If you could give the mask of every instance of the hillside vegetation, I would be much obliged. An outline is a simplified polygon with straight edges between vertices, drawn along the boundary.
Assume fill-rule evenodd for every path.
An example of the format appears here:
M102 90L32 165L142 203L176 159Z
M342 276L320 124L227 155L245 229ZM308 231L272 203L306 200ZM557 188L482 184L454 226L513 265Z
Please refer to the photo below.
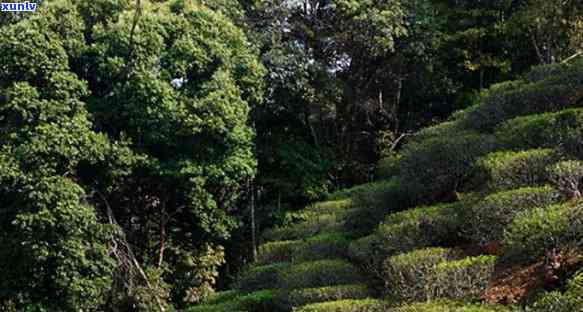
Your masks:
M537 67L520 80L498 84L483 93L478 104L456 114L447 122L422 130L403 147L399 156L382 161L379 166L380 181L332 194L327 201L316 203L295 214L299 222L289 226L271 229L263 233L257 261L242 272L231 290L217 293L201 305L190 308L189 312L232 311L295 311L299 312L360 311L583 311L583 212L581 197L583 173L583 60L566 64Z

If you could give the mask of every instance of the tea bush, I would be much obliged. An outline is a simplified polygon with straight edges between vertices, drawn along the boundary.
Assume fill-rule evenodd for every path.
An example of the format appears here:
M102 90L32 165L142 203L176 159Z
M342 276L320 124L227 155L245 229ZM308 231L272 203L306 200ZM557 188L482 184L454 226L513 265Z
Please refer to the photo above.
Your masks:
M354 266L348 262L343 260L318 260L320 261L306 262L293 265L282 271L279 285L281 289L287 289L312 288L356 283L362 280L362 276Z
M563 161L551 166L548 171L550 179L557 188L568 198L579 198L583 189L583 161Z
M384 312L388 310L388 304L380 300L374 299L363 299L361 300L345 300L326 302L322 303L318 303L307 305L296 310L293 311L297 312L336 312L340 311L345 312Z
M444 300L439 300L435 301L432 301L420 303L415 303L398 307L390 312L496 312L513 311L509 308L501 305L492 306L494 305L484 305L470 304L458 301Z
M427 286L434 289L434 297L439 298L460 299L473 300L478 299L480 295L487 287L495 266L496 257L492 256L478 256L476 257L470 257L460 260L443 262L438 264L435 270L434 285Z
M450 199L456 191L460 191L464 183L470 176L474 167L475 160L495 149L495 139L491 136L467 132L462 132L451 136L432 138L419 143L412 143L405 146L403 150L403 158L401 168L403 187L417 203L425 203L437 200Z
M250 292L262 289L269 289L276 288L280 284L282 272L289 267L289 263L274 263L268 265L258 266L254 266L242 272L235 285L236 288L243 292Z
M290 293L286 294L286 302L289 307L296 307L314 303L329 301L335 301L349 299L366 299L371 295L367 286L363 284L347 284L349 285L330 286L326 287L302 289L292 290Z
M519 214L507 228L504 235L505 255L508 259L521 260L535 260L551 250L559 250L564 247L579 247L583 233L583 206L579 204L574 205L570 203L553 205L548 207L530 209Z
M387 258L384 263L384 278L386 290L390 297L396 300L411 301L418 301L429 300L434 298L435 285L434 281L436 268L440 263L459 257L458 251L442 248L428 248L426 249L421 249Z
M545 186L541 187L529 187L513 190L501 192L489 195L471 207L466 220L467 224L464 227L464 234L473 241L482 245L497 241L502 241L505 227L510 224L516 215L521 212L530 209L547 206L559 202L562 198L559 192L550 186Z
M294 240L296 241L282 241L268 242L262 245L258 248L257 263L260 264L267 264L275 262L291 262L293 257L294 251L298 248L296 248L300 241Z
M509 152L505 151L492 153L478 160L476 165L477 177L482 183L487 182L489 188L496 190L502 190L513 189L525 186L534 186L544 184L548 179L547 167L558 160L559 156L556 152L550 149L534 149L532 150L517 152Z
M342 217L340 217L335 214L324 214L320 215L314 214L309 214L309 220L289 226L269 229L263 233L263 240L268 241L274 241L295 240L310 237L319 233L330 232L337 232L342 229Z

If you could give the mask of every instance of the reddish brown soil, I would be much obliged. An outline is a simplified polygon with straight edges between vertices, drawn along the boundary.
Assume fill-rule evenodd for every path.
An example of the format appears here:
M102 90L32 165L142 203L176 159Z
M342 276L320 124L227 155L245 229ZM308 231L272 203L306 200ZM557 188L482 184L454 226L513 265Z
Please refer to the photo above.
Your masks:
M559 286L561 282L574 273L583 263L583 254L572 252L560 252L556 254L549 254L545 259L533 264L527 266L507 267L499 266L496 270L494 277L489 286L482 296L482 298L485 302L495 304L512 304L522 302L531 295L543 289L548 290L553 289Z

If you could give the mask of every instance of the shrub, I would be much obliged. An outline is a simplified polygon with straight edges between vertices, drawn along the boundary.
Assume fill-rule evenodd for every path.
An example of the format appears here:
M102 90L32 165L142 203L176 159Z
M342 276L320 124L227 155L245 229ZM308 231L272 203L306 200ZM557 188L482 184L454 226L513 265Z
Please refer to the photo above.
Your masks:
M570 293L562 293L558 291L553 291L546 294L539 299L530 307L525 310L528 312L566 312L581 311L583 308L583 302L582 298L576 296Z
M433 278L435 274L435 270L439 263L458 257L458 253L454 250L441 248L428 248L426 249L421 249L387 258L384 263L384 277L385 285L390 296L397 300L411 301L422 300L429 300L433 298L434 286Z
M505 148L514 150L534 148L551 148L559 146L566 150L568 153L576 156L579 155L583 148L580 135L583 130L582 126L583 122L583 109L569 109L556 113L548 113L526 116L512 119L500 125L495 134L500 146Z
M504 306L498 305L494 306L486 305L482 305L468 304L463 302L447 300L440 300L436 301L432 301L420 303L415 303L403 306L396 308L391 312L494 312L511 311L510 309Z
M288 307L296 307L308 304L329 301L333 301L349 299L364 299L370 297L370 292L367 286L363 284L350 284L348 285L333 286L325 287L293 290L287 295L286 302Z
M568 198L577 198L581 197L581 192L583 188L583 161L562 161L549 168L549 173L550 179L559 190Z
M204 304L208 305L224 303L228 301L231 301L241 294L236 290L231 290L227 291L223 291L214 293L210 295L202 301Z
M486 288L488 286L490 278L494 270L496 259L494 256L479 256L475 257L469 257L461 260L444 262L438 264L435 270L435 278L434 276L435 285L431 288L434 288L435 298L464 299L477 299Z
M299 241L277 241L275 242L269 242L261 245L258 250L257 259L257 264L267 264L277 262L291 262L293 257L294 252L297 248Z
M498 124L504 121L515 117L538 113L559 111L571 107L575 107L580 104L582 95L579 91L583 86L583 74L582 65L578 63L563 67L545 79L532 82L523 81L509 82L494 87L487 91L480 105L467 116L462 123L466 128L484 131L491 130Z
M455 192L460 190L464 182L471 175L475 160L491 151L495 146L493 137L473 133L463 132L452 136L432 138L419 143L412 143L404 146L401 173L404 188L416 202L432 202L436 200L450 199Z
M354 209L347 214L346 220L344 226L345 230L357 236L363 236L369 234L379 223L384 215L393 212L401 211L409 206L409 200L402 188L400 181L393 179L385 183L379 184L375 184L364 191L353 194L353 205Z
M498 152L492 153L478 160L476 165L477 177L482 181L487 181L490 188L497 190L504 190L517 188L525 186L534 186L543 184L548 180L547 167L558 159L557 153L549 149L534 149L532 150L517 152Z
M378 163L375 170L376 178L381 180L393 178L399 175L400 171L400 163L402 156L398 154L394 154L380 159Z
M352 201L350 197L345 199L333 200L329 201L319 202L312 205L307 210L322 214L331 213L337 213L346 210L350 209L352 206Z
M547 186L542 187L529 187L497 193L488 196L471 207L470 212L467 217L467 226L465 226L465 234L473 241L483 245L493 242L502 241L505 227L510 224L516 215L522 211L538 207L544 207L559 202L561 198L560 194L554 188Z
M463 203L442 204L426 207L420 207L393 214L388 215L383 223L379 227L376 232L378 239L382 244L381 249L387 255L391 255L396 253L410 251L417 248L443 244L457 241L460 230L460 223L458 219L458 214Z
M345 312L384 312L388 310L388 304L380 300L372 299L364 299L360 300L344 300L320 303L318 303L307 305L296 310L293 311L297 312L336 312L340 311Z
M311 288L355 283L362 280L361 276L357 269L348 262L341 260L318 260L320 261L306 262L291 266L282 272L280 284L280 288L286 289Z
M208 303L190 308L186 311L191 312L227 312L225 311L234 312L245 312L249 311L260 312L273 312L275 308L275 299L277 295L277 292L273 290L263 290L233 298L227 301L212 304Z
M345 234L337 233L325 233L310 238L302 242L297 244L293 254L292 261L295 262L310 261L336 258L345 256L350 241Z
M353 198L356 194L362 193L366 193L373 189L383 188L386 185L392 183L389 181L380 181L364 184L358 185L351 188L345 189L340 190L328 195L326 199L330 201L336 200L347 199Z
M295 240L310 237L318 233L329 232L336 232L342 229L342 220L338 218L338 216L334 214L324 214L320 215L314 214L309 214L309 220L289 226L269 229L263 233L263 239L266 241L274 241Z
M267 265L251 267L250 269L244 270L237 280L235 287L243 292L250 292L262 289L276 288L280 282L280 276L285 269L289 267L289 263L275 263Z
M559 250L563 247L578 247L583 236L583 206L580 204L575 205L567 203L555 205L543 208L536 208L520 213L507 228L504 234L505 256L510 259L523 260L534 260L549 251L555 250Z

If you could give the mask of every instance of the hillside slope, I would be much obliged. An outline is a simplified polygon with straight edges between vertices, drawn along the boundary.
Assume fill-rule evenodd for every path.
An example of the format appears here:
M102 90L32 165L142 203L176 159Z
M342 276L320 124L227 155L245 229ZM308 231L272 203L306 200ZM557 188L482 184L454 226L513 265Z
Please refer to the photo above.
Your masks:
M484 92L480 104L455 114L449 121L423 130L405 145L399 156L382 161L379 170L384 180L330 195L329 201L316 203L297 214L302 221L291 226L273 229L264 233L258 261L243 272L231 291L218 293L201 305L187 310L192 312L213 311L293 311L308 312L351 311L583 311L583 234L583 203L580 199L583 185L583 60L566 65L554 65L535 68L521 80L499 84Z

